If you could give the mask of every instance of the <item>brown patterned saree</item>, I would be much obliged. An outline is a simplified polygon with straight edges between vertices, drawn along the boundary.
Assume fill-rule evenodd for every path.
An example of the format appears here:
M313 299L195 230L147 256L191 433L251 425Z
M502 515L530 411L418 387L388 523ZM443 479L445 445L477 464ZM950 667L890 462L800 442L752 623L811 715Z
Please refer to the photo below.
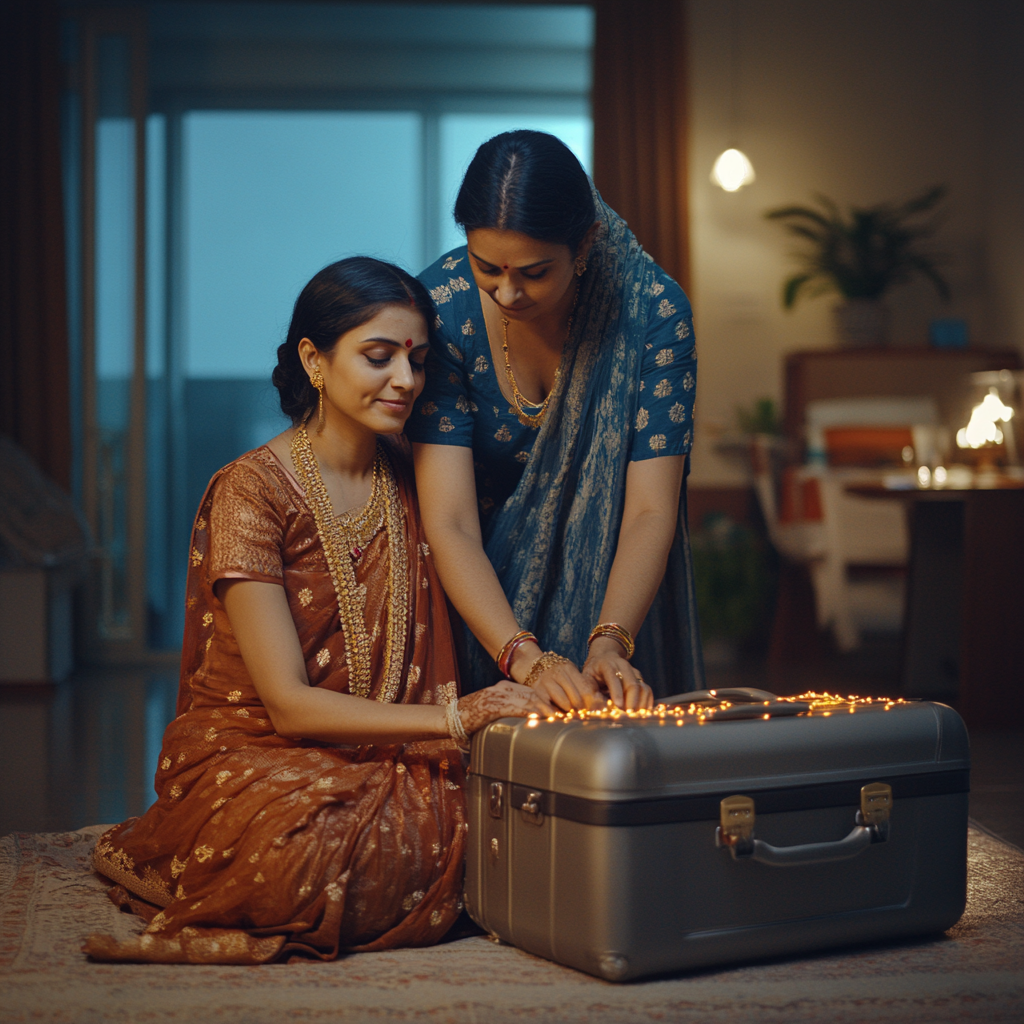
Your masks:
M116 883L111 898L149 921L144 934L129 943L93 934L83 948L97 960L255 964L278 960L296 952L331 960L341 952L432 944L441 938L459 915L466 827L463 766L451 740L350 748L278 736L252 684L214 584L220 578L241 578L283 584L300 639L310 684L343 693L353 690L337 596L314 519L293 474L265 447L244 455L212 478L193 529L181 678L176 718L165 733L155 786L160 798L147 812L110 829L97 844L93 866ZM398 703L445 703L455 695L457 674L446 604L420 527L407 454L394 442L386 448L399 529L380 529L355 558L356 600L365 599L365 623L370 642L369 698ZM387 586L399 571L404 587Z

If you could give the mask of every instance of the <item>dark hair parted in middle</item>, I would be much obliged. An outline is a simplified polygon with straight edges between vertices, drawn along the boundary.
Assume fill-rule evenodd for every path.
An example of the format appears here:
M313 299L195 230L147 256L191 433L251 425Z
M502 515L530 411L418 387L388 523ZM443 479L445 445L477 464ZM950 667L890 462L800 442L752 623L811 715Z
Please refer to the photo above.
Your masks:
M286 339L277 349L278 362L271 380L278 391L282 410L297 426L317 404L318 394L299 358L298 347L300 340L307 337L321 353L329 353L342 335L370 321L387 305L412 306L423 316L429 336L433 333L434 307L423 284L398 266L370 257L356 256L325 266L305 286L296 301Z
M596 217L590 181L575 155L562 141L550 134L531 130L517 130L498 135L481 145L468 168L455 203L454 219L466 232L481 228L494 228L513 231L541 241L565 244L574 254Z

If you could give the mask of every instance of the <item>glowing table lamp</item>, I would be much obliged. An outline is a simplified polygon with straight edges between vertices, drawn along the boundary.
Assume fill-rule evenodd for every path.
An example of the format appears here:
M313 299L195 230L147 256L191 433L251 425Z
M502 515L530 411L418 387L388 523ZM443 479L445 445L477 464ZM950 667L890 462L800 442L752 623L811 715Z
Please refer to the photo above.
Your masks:
M981 401L973 407L969 421L966 426L959 429L956 436L957 444L961 449L985 450L1005 443L1008 462L1013 465L1017 464L1018 456L1013 427L1007 426L1015 415L1013 407L1005 402L1000 392L1013 388L1014 376L1008 371L988 371L971 375L974 383L988 387Z

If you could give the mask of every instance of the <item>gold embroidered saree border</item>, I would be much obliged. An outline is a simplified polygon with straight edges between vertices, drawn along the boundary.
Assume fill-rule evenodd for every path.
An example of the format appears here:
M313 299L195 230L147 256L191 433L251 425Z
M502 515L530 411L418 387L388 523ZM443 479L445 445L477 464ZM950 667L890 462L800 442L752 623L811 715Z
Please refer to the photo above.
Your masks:
M134 873L134 863L130 857L111 843L101 837L92 854L92 865L96 871L143 899L162 908L169 906L174 900L168 884L150 869L153 878L141 879Z

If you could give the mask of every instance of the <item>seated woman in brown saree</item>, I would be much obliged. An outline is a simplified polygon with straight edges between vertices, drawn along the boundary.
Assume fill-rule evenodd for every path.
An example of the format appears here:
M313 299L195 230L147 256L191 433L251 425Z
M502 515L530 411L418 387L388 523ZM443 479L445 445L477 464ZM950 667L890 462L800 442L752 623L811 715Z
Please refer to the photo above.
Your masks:
M219 471L209 484L193 526L187 593L187 614L177 715L166 731L155 783L159 798L146 814L117 825L100 838L92 863L113 882L114 902L146 918L146 930L130 942L93 934L84 949L97 960L258 964L301 953L329 960L342 952L430 944L442 938L460 914L466 823L463 760L466 736L496 718L554 711L534 690L506 681L457 700L457 670L446 605L419 519L407 445L400 435L422 385L433 309L423 285L397 267L360 256L331 265L316 275L299 296L273 379L294 427Z

